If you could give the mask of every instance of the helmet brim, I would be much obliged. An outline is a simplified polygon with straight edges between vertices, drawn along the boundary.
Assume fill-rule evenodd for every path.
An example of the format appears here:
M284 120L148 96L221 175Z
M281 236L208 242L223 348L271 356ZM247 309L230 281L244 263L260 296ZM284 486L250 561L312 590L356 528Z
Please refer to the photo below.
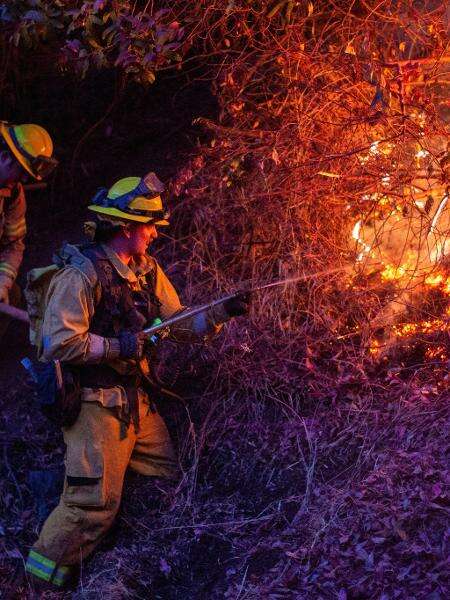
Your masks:
M161 219L157 221L154 221L151 216L136 215L130 214L113 207L106 207L94 205L89 205L88 210L110 217L112 221L120 221L145 223L151 223L155 225L162 226L168 226L170 222L165 219Z

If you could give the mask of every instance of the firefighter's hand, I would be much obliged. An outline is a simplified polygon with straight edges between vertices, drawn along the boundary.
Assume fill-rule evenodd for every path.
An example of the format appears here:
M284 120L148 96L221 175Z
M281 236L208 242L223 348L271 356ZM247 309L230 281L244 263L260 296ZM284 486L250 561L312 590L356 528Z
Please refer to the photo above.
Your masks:
M251 302L251 292L240 292L233 297L225 301L223 305L227 313L230 317L234 317L248 314Z
M144 356L145 345L148 336L142 332L134 333L124 329L118 336L120 347L120 353L119 357L125 359L134 359L139 360Z

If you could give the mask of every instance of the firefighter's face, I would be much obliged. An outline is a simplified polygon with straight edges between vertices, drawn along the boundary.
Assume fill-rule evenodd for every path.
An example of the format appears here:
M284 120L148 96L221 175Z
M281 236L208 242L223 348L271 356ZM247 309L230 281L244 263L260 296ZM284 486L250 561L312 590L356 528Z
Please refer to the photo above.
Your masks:
M131 226L129 230L129 246L130 254L135 255L140 255L144 254L149 246L158 236L156 228L154 224L144 224L138 223Z
M27 180L26 173L19 163L15 158L7 149L1 148L0 151L0 185L7 185L17 183L21 181Z

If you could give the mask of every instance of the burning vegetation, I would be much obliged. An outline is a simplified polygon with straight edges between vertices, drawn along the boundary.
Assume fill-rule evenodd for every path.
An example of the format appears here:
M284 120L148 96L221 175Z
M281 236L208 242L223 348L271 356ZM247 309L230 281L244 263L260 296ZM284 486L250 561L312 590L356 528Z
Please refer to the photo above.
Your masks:
M200 272L212 294L243 279L262 281L341 266L346 273L279 292L270 292L257 299L256 331L250 328L245 346L259 356L248 387L254 390L275 376L280 387L292 389L292 365L301 365L300 382L315 370L334 368L330 353L363 366L368 358L381 357L399 347L399 338L442 333L446 338L448 226L448 54L444 45L444 8L439 2L423 5L384 3L381 12L364 4L349 9L338 3L278 3L264 16L252 7L240 8L244 20L221 19L211 27L204 49L228 48L214 85L221 109L219 122L201 121L213 138L202 148L182 198L195 209L190 230L196 239L189 271ZM225 225L211 230L211 220ZM264 349L264 338L274 336ZM211 199L204 204L204 193Z
M209 81L217 107L214 116L196 107L195 134L198 138L185 161L172 167L171 180L172 235L165 240L157 258L172 269L186 304L192 305L234 290L241 282L257 284L316 273L318 277L255 293L249 321L231 322L220 339L206 348L174 348L168 343L160 349L159 374L192 402L165 408L180 450L183 477L175 490L132 487L119 524L116 549L107 546L87 565L81 595L89 597L234 598L440 599L446 597L444 570L447 499L445 493L448 410L450 303L450 227L448 131L449 95L448 9L441 0L279 1L201 0L187 3L13 2L14 10L2 7L3 45L15 35L5 75L29 56L23 42L52 55L67 75L79 66L87 77L91 69L116 66L115 102L107 116L119 133L109 141L117 154L123 151L123 131L132 121L126 110L137 84L151 83L158 72L172 69L183 86L199 79ZM1 568L10 589L14 588L14 562L31 542L35 506L24 473L26 467L20 445L33 428L29 421L9 452L3 493L7 509ZM47 461L36 449L27 458L40 467L56 466L62 455L41 426L35 444L47 443L55 454ZM79 144L99 149L106 142L98 133L106 123L102 115ZM10 416L3 418L2 430L19 415L26 390L15 390ZM140 24L123 54L131 17ZM25 497L19 509L12 499L20 489ZM111 39L103 30L105 23L117 29ZM80 145L73 145L71 158L80 159ZM67 175L73 164L67 157L62 167ZM161 9L150 23L145 13ZM46 26L47 43L37 35ZM66 4L80 11L66 15ZM47 14L52 3L59 15ZM142 124L132 131L138 138Z

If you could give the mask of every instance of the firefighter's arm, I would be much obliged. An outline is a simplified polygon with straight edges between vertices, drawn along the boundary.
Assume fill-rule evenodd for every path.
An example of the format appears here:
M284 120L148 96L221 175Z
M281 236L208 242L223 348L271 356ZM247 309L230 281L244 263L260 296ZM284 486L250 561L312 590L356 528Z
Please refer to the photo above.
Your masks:
M25 196L22 186L19 184L13 191L11 197L6 199L4 213L4 224L2 237L0 239L0 287L9 290L15 279L22 260L24 249L24 239L26 232L25 214L26 210Z
M216 334L222 329L222 324L230 319L230 315L226 311L223 305L218 305L206 311L205 311L171 326L170 331L170 337L177 341L197 341L202 338ZM158 299L161 303L160 312L162 321L178 314L180 314L187 308L181 304L179 297L175 289L159 265L156 265L156 279L155 292Z
M42 353L45 360L59 360L75 364L107 362L119 356L120 352L120 345L118 340L114 338L106 338L89 332L90 323L94 313L94 292L91 283L85 274L73 267L66 267L54 276L50 285L47 296L47 305L43 325L43 349Z

